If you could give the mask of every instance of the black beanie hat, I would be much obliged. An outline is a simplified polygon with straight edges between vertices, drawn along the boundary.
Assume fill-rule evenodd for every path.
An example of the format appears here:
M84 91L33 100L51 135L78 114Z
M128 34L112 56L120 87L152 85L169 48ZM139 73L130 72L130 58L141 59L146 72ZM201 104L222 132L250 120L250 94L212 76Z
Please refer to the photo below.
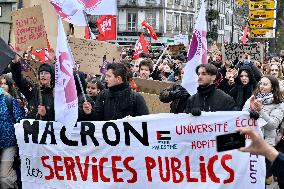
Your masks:
M52 64L48 63L45 63L41 64L38 70L38 74L39 76L40 72L45 71L50 73L51 75L51 85L54 86L55 81L55 77L54 66Z

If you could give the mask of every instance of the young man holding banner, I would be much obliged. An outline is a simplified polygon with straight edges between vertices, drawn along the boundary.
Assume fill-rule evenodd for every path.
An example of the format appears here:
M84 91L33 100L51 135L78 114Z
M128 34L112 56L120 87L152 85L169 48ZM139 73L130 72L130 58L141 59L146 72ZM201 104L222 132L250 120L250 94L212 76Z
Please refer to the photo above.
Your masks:
M106 80L108 89L103 90L97 98L95 106L95 110L92 116L93 116L94 120L99 121L103 121L121 119L127 116L138 116L145 115L149 114L149 112L144 99L140 94L133 91L130 87L127 81L127 71L126 67L122 64L117 63L113 63L107 65Z
M217 72L217 67L211 64L200 64L196 69L196 73L198 76L198 84L197 93L189 98L187 102L187 105L185 111L187 113L192 113L192 115L197 116L201 115L201 111L211 112L218 111L234 111L235 109L235 103L232 97L231 97L224 92L216 88L217 87L213 84L216 78Z

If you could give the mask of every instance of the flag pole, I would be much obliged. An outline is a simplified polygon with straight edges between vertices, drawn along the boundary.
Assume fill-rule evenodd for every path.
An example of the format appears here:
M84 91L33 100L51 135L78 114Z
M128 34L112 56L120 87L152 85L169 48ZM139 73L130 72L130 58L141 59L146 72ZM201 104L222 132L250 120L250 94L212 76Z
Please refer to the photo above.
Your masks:
M167 44L159 58L155 64L154 63L152 74L156 68L156 67L161 60L163 55L164 55L169 46L169 44Z

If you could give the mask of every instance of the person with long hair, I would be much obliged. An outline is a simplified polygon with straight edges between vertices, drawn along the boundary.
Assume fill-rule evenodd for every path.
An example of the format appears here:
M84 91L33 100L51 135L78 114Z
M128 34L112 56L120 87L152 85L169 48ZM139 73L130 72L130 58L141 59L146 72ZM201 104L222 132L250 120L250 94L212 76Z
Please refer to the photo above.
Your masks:
M246 102L243 108L243 111L247 111L254 112L257 114L259 126L260 126L265 140L269 145L274 146L276 145L277 135L277 130L282 121L284 117L284 113L283 112L284 108L283 97L280 91L278 79L271 75L262 77L258 85L253 94ZM272 174L269 170L271 164L266 160L267 174L267 182L270 183L272 179Z
M244 65L246 66L243 66L239 69L237 79L236 77L236 82L235 87L231 89L229 93L234 99L236 103L237 109L239 111L241 111L247 99L249 99L253 92L255 88L257 83L254 77L254 75L252 69L251 70L250 66Z
M16 172L13 168L14 159L17 153L17 144L16 140L14 124L24 118L24 113L16 99L11 95L14 89L13 82L9 77L5 75L6 76L1 76L0 83L0 142L0 188L2 189L17 188L17 176Z
M278 79L280 87L280 91L284 92L282 91L284 91L284 87L283 72L282 66L279 64L269 64L268 68L268 72L267 75L271 75Z

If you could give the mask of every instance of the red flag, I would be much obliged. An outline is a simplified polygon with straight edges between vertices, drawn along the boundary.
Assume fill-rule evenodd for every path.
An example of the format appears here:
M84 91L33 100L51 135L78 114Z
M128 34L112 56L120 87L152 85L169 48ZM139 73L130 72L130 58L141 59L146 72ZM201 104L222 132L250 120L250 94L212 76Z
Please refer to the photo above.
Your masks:
M244 30L243 35L241 39L244 45L245 43L246 45L248 31L248 23L247 23Z
M157 36L156 33L152 27L145 21L145 20L141 23L142 27L146 28L148 32L153 39L157 40Z
M47 44L47 48L40 49L36 50L33 50L32 53L40 62L50 62L50 60L48 58L49 52L53 51L53 48L52 50L48 39L46 36Z
M104 16L101 16L96 22L98 29L100 33L97 37L97 40L105 41L106 40L116 40L116 16L108 15Z
M84 38L87 39L91 39L90 29L89 26L85 26L85 33Z
M138 59L140 54L143 53L147 54L148 52L147 46L148 42L145 40L144 35L145 34L141 33L140 37L137 42L135 46L135 51L133 57L134 60L137 60Z

